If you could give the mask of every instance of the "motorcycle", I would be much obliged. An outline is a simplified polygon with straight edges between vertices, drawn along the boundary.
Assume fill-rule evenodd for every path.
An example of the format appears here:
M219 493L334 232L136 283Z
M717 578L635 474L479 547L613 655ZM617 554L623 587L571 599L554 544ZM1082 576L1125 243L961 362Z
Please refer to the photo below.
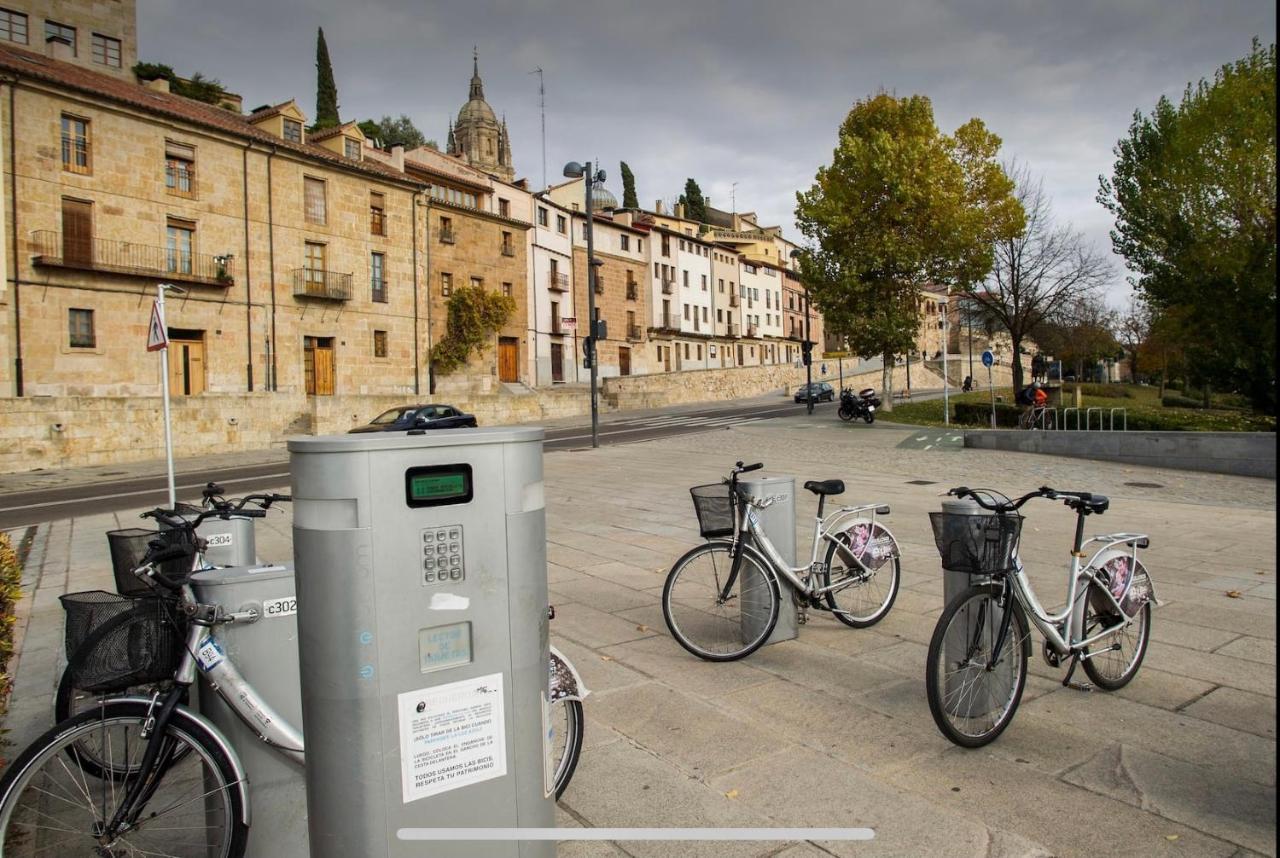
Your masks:
M841 394L841 400L838 412L840 418L845 421L850 421L860 416L868 425L874 422L876 409L880 407L882 401L876 396L874 388L867 388L860 391L855 395L850 389L844 389Z

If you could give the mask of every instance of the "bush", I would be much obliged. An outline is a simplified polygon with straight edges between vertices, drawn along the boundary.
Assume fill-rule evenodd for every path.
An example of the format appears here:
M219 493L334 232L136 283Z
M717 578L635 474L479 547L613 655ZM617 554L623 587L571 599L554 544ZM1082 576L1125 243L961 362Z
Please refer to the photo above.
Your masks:
M1161 401L1162 406L1166 408L1184 408L1199 409L1204 407L1203 399L1195 399L1183 396L1166 394Z
M961 425L980 427L989 427L991 419L991 403L963 402L956 402L953 409L954 421ZM995 406L997 427L1016 428L1023 409L1019 406L998 402Z
M1178 391L1183 391L1184 387L1184 382L1179 379L1172 379L1165 383L1166 389Z
M1116 384L1084 384L1064 387L1063 392L1064 397L1073 394L1076 387L1080 388L1085 396L1099 398L1133 398L1133 393L1128 385Z
M14 610L21 593L21 568L8 534L0 532L0 719L5 714L12 680L8 673L8 665L13 653Z

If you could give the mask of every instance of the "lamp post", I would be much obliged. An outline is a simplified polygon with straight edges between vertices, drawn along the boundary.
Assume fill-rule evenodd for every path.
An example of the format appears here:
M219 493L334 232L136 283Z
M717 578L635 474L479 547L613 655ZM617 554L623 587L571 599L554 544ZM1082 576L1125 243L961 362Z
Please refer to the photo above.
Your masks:
M944 404L944 425L949 425L949 399L948 360L949 345L947 319L948 296L942 296L939 300L942 319L942 365Z
M812 415L814 408L814 402L812 384L812 344L810 340L810 302L808 283L801 280L804 287L804 299L805 317L804 340L802 347L802 358L806 368L806 399L807 413ZM790 253L790 257L793 261L799 259L800 251L794 248Z
M571 161L564 166L563 175L568 178L583 178L586 219L585 233L588 274L587 278L588 320L587 336L584 341L585 358L590 371L590 400L592 448L599 448L598 432L597 367L596 341L599 327L596 319L595 300L596 263L593 247L593 185L606 179L605 170L593 170L591 162L583 164Z
M968 331L969 357L969 375L972 380L973 376L973 310L972 299L968 300L965 305L966 311L966 320Z

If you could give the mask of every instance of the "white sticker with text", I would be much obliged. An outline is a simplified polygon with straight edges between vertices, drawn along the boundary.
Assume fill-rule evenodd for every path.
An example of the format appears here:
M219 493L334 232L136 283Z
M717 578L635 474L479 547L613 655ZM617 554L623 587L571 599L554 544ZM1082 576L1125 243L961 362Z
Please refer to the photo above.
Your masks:
M296 596L290 596L264 601L263 606L263 616L266 618L276 618L294 615L297 613L297 601Z

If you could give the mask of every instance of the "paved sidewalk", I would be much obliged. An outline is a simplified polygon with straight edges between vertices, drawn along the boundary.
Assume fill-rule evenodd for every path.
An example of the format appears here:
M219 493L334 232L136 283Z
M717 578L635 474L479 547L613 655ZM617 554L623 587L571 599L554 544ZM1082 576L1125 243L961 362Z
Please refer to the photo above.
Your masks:
M546 454L548 573L557 614L552 635L594 692L586 703L586 745L577 774L561 802L561 826L872 826L878 835L871 843L565 843L560 856L667 856L956 855L960 856L1275 855L1275 482L960 448L941 430L851 425L801 415L726 430L592 450ZM1153 541L1146 558L1162 605L1155 614L1151 647L1137 679L1118 694L1063 689L1060 674L1035 656L1024 700L1011 727L993 745L972 752L953 747L938 733L928 712L923 682L926 645L941 607L941 578L927 518L945 488L964 483L1021 492L1042 484L1108 493L1113 508L1089 529L1148 531ZM904 546L904 586L890 615L872 630L851 630L820 614L801 628L798 640L764 648L742 662L708 665L687 654L667 635L658 599L672 559L699 541L686 488L722 477L735 459L763 460L771 473L846 480L848 501L892 503L889 524ZM26 565L31 592L8 729L19 745L48 726L61 649L60 593L111 584L103 531L137 519L125 512L40 525ZM1061 597L1072 517L1059 505L1043 503L1029 507L1023 552L1047 604ZM284 510L260 523L259 551L267 559L291 555L289 514ZM801 492L798 545L808 545L812 498Z

